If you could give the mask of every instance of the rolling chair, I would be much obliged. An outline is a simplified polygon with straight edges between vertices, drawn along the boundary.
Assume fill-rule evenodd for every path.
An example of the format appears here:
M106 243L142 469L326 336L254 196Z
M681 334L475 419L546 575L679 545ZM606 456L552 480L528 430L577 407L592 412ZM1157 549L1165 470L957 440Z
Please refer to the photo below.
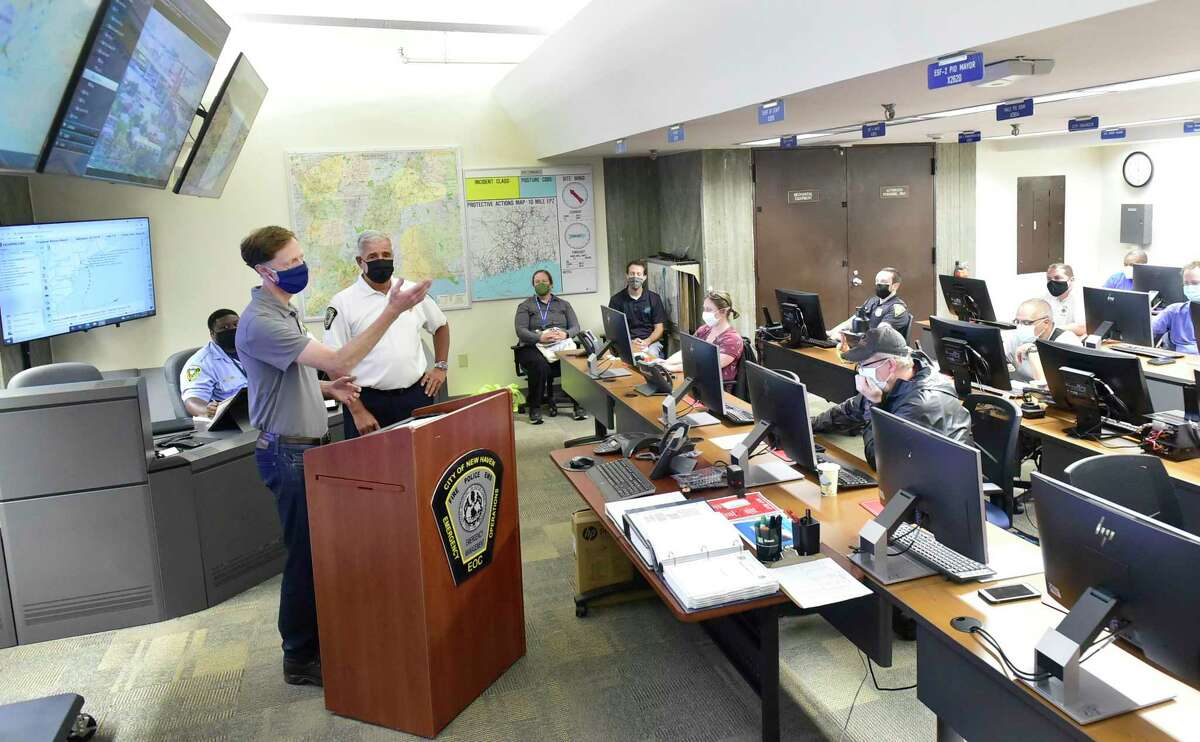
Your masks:
M1005 529L1011 528L1017 507L1016 489L1028 489L1029 483L1018 479L1020 473L1019 438L1021 418L1021 409L1010 400L989 394L973 393L966 397L963 403L971 418L972 437L981 454L981 467L984 480L985 509L988 522Z
M176 418L179 419L192 417L183 406L179 378L186 361L200 348L194 347L176 352L167 358L163 366L163 372L168 392Z
M98 369L92 365L75 362L65 362L36 366L19 372L10 379L7 388L11 389L102 380L102 375Z
M746 378L745 362L758 363L752 340L742 335L743 351L737 362L738 366L736 376L729 391L735 396L744 401L749 402L748 385Z
M904 338L906 343L912 345L910 336L913 323L913 316L910 310L906 315L906 321L900 332Z
M1161 460L1155 456L1143 454L1101 454L1077 461L1066 467L1065 474L1070 484L1092 494L1180 529L1184 529L1183 518L1174 485Z
M573 419L580 420L585 419L586 415L573 399L562 390L558 381L561 376L561 366L559 362L551 364L551 372L546 379L546 387L543 398L548 405L546 412L549 417L556 417L560 407L566 406L571 408ZM517 344L511 347L516 375L520 378L525 379L527 374L517 359L516 354L521 345ZM526 412L527 402L518 409L519 414Z

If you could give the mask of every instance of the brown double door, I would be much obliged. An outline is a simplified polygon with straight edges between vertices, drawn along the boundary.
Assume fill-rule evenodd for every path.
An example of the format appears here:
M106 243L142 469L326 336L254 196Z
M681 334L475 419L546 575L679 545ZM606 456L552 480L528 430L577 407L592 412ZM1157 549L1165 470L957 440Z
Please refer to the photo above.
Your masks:
M812 291L820 295L826 324L832 326L845 318L873 294L875 273L885 265L897 268L903 277L902 295L916 318L926 318L935 310L933 147L929 145L877 145L754 151L755 186L755 251L758 306L776 308L774 291L778 288Z

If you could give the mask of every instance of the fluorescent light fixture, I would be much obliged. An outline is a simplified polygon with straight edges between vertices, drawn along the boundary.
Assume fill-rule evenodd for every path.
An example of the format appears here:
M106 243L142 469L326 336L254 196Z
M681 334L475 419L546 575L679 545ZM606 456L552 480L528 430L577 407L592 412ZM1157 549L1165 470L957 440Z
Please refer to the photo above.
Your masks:
M668 127L669 132L670 131L675 131L679 130L682 126L682 124L675 124L677 125L672 125Z
M983 79L973 84L977 87L989 88L996 87L1004 87L1024 78L1049 74L1054 69L1054 60L1048 59L1027 59L1023 57L1001 60L986 64Z
M780 101L778 98L773 100L767 101L760 104L761 109L766 109L774 107L778 105Z

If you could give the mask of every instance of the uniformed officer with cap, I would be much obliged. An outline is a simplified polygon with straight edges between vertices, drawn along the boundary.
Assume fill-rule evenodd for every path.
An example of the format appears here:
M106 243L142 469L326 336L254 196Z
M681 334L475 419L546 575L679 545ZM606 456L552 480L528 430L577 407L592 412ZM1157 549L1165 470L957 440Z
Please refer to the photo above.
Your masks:
M424 299L430 283L425 281L404 288L393 285L377 318L337 350L311 338L290 299L305 288L309 279L303 251L293 233L283 227L271 226L258 229L241 242L241 258L262 280L262 286L254 288L236 332L236 350L247 374L249 409L252 425L260 431L255 453L260 476L275 497L287 553L282 579L278 628L282 637L284 681L290 684L322 684L321 668L309 534L303 456L307 449L328 442L327 414L322 395L346 404L357 398L359 389L349 373L381 339L393 322ZM326 372L334 381L319 382L317 370Z
M360 397L344 407L344 429L347 439L370 432L409 418L415 409L433 403L446 378L450 338L446 317L433 298L428 297L392 323L381 340L352 371L357 383L362 387ZM390 236L369 229L358 236L356 262L362 272L353 283L332 298L325 317L325 341L332 349L340 348L371 324L386 307L392 283L411 287L413 282L393 278L394 256ZM420 334L422 328L433 336L435 362L429 366Z
M235 345L235 336L240 316L232 309L218 309L209 316L207 323L211 340L188 358L181 371L179 380L182 402L188 413L196 417L213 417L220 402L231 397L247 385L245 372L238 358Z
M875 293L860 308L868 323L867 329L873 329L882 323L886 323L903 335L906 331L911 320L906 303L899 295L901 276L899 271L892 267L885 267L875 275ZM859 312L834 328L831 332L836 333L850 329L852 322L860 313ZM842 353L849 349L846 340L842 338Z

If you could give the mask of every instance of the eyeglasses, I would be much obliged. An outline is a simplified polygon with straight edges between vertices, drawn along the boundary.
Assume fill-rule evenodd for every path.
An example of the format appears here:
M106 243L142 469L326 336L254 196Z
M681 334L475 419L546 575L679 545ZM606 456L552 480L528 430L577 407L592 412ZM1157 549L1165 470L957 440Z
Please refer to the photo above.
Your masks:
M1014 324L1021 326L1028 326L1033 325L1043 320L1050 319L1048 315L1028 320L1014 319Z

